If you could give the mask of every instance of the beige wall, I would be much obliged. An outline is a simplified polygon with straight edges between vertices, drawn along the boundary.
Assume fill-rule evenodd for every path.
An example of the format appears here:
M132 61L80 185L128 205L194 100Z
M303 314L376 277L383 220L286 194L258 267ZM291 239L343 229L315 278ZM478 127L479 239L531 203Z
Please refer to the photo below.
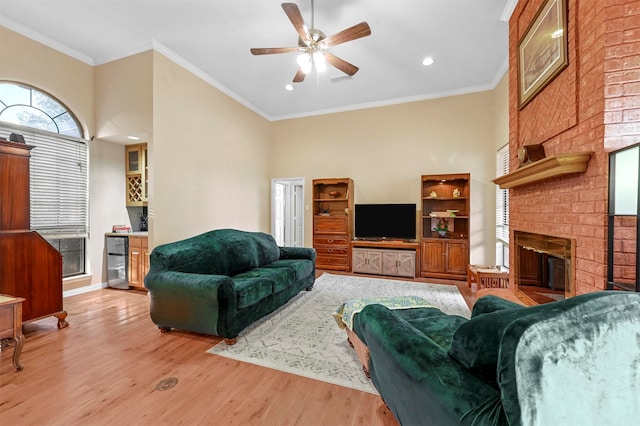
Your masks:
M270 123L156 51L153 56L153 142L150 147L150 172L149 229L152 246L190 236L216 228L234 227L254 231L269 231L269 199Z
M495 133L495 149L496 151L505 145L509 143L509 98L508 75L506 72L493 91L494 95L494 101L495 109L494 113Z
M96 99L96 137L102 139L124 143L134 143L126 136L136 136L141 138L138 143L151 141L153 124L153 82L151 77L153 70L153 55L151 50L104 64L96 67L96 83L95 87Z
M503 128L495 113L503 96L496 97L493 90L484 92L439 99L272 123L273 133L273 153L271 165L272 178L301 177L306 179L305 203L309 205L311 197L311 180L315 178L336 177L351 177L355 182L355 203L415 203L420 205L420 179L423 174L471 172L472 211L471 222L472 233L470 237L472 263L492 262L495 254L495 186L489 181L495 177L496 128ZM305 245L312 246L311 212L308 208L305 215Z
M503 79L495 90L434 100L270 123L158 52L146 52L94 68L22 36L0 27L0 78L30 84L55 95L82 120L89 136L98 135L90 144L90 229L88 261L94 284L103 282L104 235L114 223L128 223L124 200L124 146L110 142L135 131L148 133L150 164L149 226L151 247L215 228L232 227L270 232L270 182L272 178L304 177L306 181L306 200L309 205L312 178L349 176L355 180L355 202L419 202L419 183L421 174L470 172L472 177L471 262L491 262L494 255L495 186L489 181L495 177L495 150L506 141L508 91ZM311 214L306 211L305 245L311 246Z
M0 26L0 79L24 83L38 88L50 94L56 98L76 114L84 128L86 137L94 135L95 121L94 68L90 65L86 64Z

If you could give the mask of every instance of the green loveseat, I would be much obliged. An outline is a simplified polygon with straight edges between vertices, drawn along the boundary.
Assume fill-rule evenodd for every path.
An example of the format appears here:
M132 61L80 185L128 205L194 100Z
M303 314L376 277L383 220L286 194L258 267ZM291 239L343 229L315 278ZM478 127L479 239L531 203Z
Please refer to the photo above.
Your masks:
M149 290L151 319L163 332L174 328L223 337L228 343L233 344L240 332L255 321L277 309L304 289L311 290L315 280L315 250L310 248L279 247L271 235L258 232L249 232L231 229L221 229L212 231L183 240L155 247L150 256L150 269L144 280L145 286Z
M608 425L637 425L640 418L640 293L601 291L533 307L524 307L493 296L482 297L475 303L470 320L445 314L435 308L418 308L392 311L379 304L366 306L354 319L354 332L367 345L370 357L368 369L372 380L385 402L402 425Z

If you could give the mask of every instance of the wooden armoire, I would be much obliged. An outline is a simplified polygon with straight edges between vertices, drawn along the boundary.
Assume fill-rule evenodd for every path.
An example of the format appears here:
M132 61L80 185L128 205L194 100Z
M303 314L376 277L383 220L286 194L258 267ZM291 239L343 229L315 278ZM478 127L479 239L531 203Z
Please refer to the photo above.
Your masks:
M67 313L63 309L62 284L62 255L38 233L30 230L30 189L29 168L30 152L33 147L26 144L0 140L0 293L25 298L22 309L24 322L54 315L58 320L57 327L62 328L68 326L66 320Z

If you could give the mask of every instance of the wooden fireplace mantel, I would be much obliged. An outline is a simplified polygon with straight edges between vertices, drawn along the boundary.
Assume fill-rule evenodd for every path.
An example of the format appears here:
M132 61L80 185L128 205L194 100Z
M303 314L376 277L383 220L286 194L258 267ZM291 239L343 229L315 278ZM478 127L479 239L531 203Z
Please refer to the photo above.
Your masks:
M494 179L493 182L501 187L501 189L506 189L544 180L563 175L574 173L580 173L586 171L588 162L594 152L588 151L574 153L562 154L551 156L522 167L512 172Z

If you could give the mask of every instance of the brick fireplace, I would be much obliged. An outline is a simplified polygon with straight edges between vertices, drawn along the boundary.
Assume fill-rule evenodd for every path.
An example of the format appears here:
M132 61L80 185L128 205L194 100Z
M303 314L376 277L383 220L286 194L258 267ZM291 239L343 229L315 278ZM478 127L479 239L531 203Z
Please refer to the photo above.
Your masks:
M571 290L572 294L581 294L605 289L607 272L607 232L608 152L640 142L640 0L567 0L569 65L529 103L522 110L518 109L517 52L518 42L545 0L520 0L510 19L509 42L509 118L510 170L519 169L515 154L521 145L542 144L547 157L574 152L592 152L586 171L548 178L510 188L510 239L513 248L515 232L536 234L568 240L574 243ZM515 265L517 249L510 251L511 282L515 282Z
M575 261L575 240L525 232L515 231L512 245L515 249L515 259L513 264L514 284L514 291L525 293L529 298L538 303L545 303L570 297L575 295Z

